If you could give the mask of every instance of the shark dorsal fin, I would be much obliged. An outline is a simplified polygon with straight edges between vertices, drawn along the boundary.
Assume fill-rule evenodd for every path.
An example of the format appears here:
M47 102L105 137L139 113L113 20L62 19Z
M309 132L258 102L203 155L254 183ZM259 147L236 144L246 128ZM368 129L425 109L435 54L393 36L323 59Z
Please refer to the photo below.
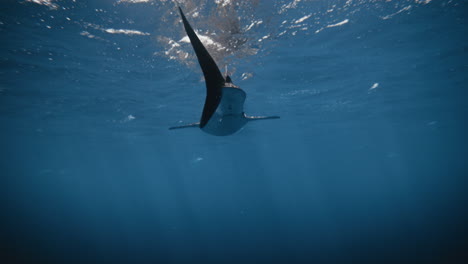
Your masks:
M179 7L180 14L182 18L185 30L190 40L192 46L194 50L203 73L206 84L207 93L204 107L202 115L200 122L200 127L203 128L207 123L213 114L216 110L220 102L222 93L222 87L224 86L225 80L222 75L219 69L214 60L203 45L191 26L187 20L181 8Z

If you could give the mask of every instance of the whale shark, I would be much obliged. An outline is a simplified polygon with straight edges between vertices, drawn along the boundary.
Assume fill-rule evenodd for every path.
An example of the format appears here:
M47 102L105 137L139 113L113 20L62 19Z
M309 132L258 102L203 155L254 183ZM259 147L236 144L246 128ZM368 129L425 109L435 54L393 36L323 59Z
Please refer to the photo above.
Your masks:
M180 126L170 127L169 130L185 128L196 127L209 134L217 136L225 136L230 135L240 130L246 124L251 121L270 119L278 119L280 116L249 116L244 113L244 105L246 98L246 92L239 87L233 84L231 77L229 75L223 76L214 60L198 37L180 7L178 7L185 31L188 36L195 53L204 76L206 87L206 97L200 121L195 123Z

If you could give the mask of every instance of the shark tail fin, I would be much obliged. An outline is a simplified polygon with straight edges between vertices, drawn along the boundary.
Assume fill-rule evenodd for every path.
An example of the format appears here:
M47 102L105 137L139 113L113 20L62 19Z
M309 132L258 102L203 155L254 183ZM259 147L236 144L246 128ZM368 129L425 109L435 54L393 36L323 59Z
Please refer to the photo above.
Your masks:
M246 118L250 121L262 120L269 119L278 119L281 117L277 116L246 116Z
M180 126L170 127L169 130L179 129L186 128L195 127L199 127L200 125L200 124L198 121L197 123L193 123L185 125Z
M216 63L203 44L187 20L180 6L178 8L182 19L185 30L196 55L204 76L207 94L200 123L200 127L204 127L212 116L220 102L222 94L222 88L225 84L225 80L220 71Z

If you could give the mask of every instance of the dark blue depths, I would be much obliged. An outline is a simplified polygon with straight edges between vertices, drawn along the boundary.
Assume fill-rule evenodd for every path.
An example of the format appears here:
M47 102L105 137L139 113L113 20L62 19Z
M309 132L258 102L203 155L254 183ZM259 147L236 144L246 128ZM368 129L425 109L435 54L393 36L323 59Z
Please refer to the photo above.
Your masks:
M0 238L2 263L466 263L467 146L466 142L467 86L467 1L429 1L425 4L404 0L394 11L370 2L337 14L334 20L323 17L322 25L333 25L348 18L348 23L339 26L325 27L311 25L309 30L274 39L256 56L235 60L237 71L232 77L247 93L246 110L248 114L280 115L282 119L250 123L240 133L227 137L212 137L197 129L169 131L168 126L199 120L204 97L204 87L199 70L153 54L162 48L156 44L158 12L171 5L117 4L112 1L56 1L57 6L75 8L62 10L29 2L6 1L1 3L0 142ZM305 1L299 9L287 14L285 20L328 9L333 5ZM131 36L95 31L87 23L116 28L137 28L150 36ZM254 73L251 79L241 80L242 71ZM174 18L174 31L182 35L182 28ZM343 6L346 1L334 1L335 6ZM124 17L133 19L133 24L126 23ZM410 9L394 14L410 4Z

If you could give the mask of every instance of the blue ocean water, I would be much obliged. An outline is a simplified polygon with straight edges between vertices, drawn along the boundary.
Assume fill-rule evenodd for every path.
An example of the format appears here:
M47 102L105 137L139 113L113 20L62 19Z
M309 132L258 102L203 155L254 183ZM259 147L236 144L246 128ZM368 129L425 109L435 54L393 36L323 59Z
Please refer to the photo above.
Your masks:
M167 127L199 121L205 95L204 81L182 27L174 1L154 0L61 0L9 0L0 2L0 126L0 204L2 212L0 223L1 263L467 263L467 167L466 130L467 103L468 1L426 0L375 1L369 0L196 1L178 0L222 69L227 65L235 83L247 91L246 113L253 115L279 115L282 119L253 122L232 136L214 137L195 128L171 131Z

